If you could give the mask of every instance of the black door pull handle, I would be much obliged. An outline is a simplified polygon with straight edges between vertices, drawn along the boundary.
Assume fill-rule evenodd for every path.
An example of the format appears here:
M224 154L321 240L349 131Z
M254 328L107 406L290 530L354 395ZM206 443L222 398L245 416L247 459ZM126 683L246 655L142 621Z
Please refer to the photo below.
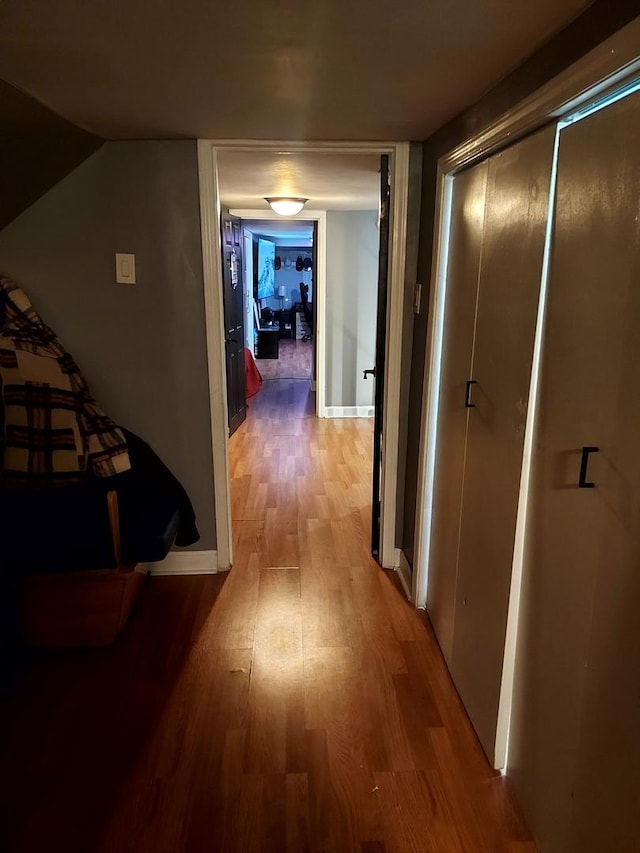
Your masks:
M363 378L366 379L369 374L375 378L376 374L376 370L375 367L372 369L367 369L363 370Z
M587 473L589 458L590 454L599 452L599 447L595 446L583 446L582 451L578 487L581 488L595 488L595 483L587 481Z
M465 399L465 408L471 408L475 407L475 404L471 402L471 387L476 384L477 384L477 380L467 380L466 384Z

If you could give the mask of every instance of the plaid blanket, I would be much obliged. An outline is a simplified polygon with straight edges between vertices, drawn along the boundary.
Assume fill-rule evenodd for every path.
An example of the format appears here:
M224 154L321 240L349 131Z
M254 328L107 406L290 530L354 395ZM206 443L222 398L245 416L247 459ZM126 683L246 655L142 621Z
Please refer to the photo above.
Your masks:
M101 478L128 470L130 465L126 442L122 433L99 408L77 366L51 329L44 324L24 292L12 280L0 275L0 424L2 431L2 481L14 485L63 485L84 480L88 471Z

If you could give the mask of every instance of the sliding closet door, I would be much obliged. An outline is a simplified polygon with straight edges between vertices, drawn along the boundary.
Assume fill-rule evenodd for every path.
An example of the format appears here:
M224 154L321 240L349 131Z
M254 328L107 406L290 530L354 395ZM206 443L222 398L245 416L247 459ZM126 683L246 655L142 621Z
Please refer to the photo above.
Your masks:
M549 127L492 157L489 162L473 362L469 379L473 379L464 475L451 674L489 760L494 762L497 724L525 428L545 240L555 136L555 127Z
M629 853L640 850L640 440L640 94L635 94L561 131L557 202L541 384L541 402L531 520L528 532L529 552L517 661L509 772L542 853Z
M488 166L485 162L455 176L453 188L444 329L438 416L438 425L428 592L428 613L446 660L450 664L457 569L457 558L465 446L469 410L464 405L465 385L470 375L484 214L486 183Z

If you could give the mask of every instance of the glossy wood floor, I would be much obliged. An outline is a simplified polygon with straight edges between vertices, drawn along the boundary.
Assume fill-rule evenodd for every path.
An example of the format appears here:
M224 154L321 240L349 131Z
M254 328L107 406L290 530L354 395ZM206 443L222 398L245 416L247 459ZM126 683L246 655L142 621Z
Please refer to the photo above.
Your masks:
M235 566L227 576L151 578L126 632L111 649L34 655L6 698L0 719L3 735L0 801L5 812L0 825L0 849L15 851L194 853L282 853L289 851L380 853L532 853L535 849L511 799L505 781L488 767L449 679L427 620L408 605L393 574L380 570L369 556L371 423L364 420L319 421L312 417L307 383L273 381L251 400L248 419L231 440Z
M256 359L257 366L264 380L283 379L310 379L312 374L312 363L313 343L309 341L295 340L283 338L279 342L279 359Z

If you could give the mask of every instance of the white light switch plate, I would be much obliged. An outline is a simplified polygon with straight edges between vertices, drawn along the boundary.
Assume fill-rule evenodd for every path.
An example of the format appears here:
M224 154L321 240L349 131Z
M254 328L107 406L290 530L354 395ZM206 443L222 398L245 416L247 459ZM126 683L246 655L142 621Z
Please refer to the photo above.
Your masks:
M136 284L135 261L135 254L119 253L115 253L116 265L116 283L127 284Z

